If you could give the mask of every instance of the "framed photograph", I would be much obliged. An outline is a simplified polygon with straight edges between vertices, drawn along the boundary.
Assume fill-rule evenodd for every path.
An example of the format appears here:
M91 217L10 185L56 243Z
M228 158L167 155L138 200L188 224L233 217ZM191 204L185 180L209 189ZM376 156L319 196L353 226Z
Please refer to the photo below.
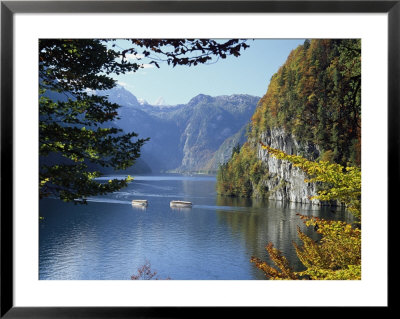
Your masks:
M389 213L399 175L398 122L399 87L400 1L1 1L1 318L59 317L103 318L160 317L188 317L193 311L223 313L241 308L248 310L318 307L389 307L388 235Z

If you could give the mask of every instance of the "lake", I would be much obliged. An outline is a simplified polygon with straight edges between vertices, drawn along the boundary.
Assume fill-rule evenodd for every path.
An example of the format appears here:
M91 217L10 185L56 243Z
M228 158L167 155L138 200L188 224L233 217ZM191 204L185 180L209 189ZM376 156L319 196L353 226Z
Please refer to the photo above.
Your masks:
M268 201L222 197L216 195L215 188L216 180L214 176L195 176L161 175L159 176L136 176L133 182L120 191L108 195L89 198L87 205L68 203L55 199L45 199L40 201L39 213L42 218L39 224L39 280L130 280L131 276L137 274L137 270L147 262L151 265L151 271L157 271L157 279L188 280L244 280L265 279L265 275L250 262L252 255L268 261L265 245L270 241L284 253L296 270L301 270L301 264L297 258L292 242L300 243L297 237L297 227L316 240L316 232L311 228L307 228L296 214L311 215L327 219L350 220L350 215L342 209ZM193 208L172 209L169 204L171 200L184 200L193 202ZM148 199L148 208L138 208L131 205L132 199ZM119 176L107 176L105 180Z

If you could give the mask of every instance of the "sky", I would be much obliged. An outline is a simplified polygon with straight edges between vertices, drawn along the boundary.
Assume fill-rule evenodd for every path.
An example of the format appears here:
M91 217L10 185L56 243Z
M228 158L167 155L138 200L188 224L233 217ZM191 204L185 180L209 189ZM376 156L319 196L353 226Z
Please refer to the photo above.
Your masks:
M194 67L182 66L171 67L161 62L159 69L153 65L145 64L145 68L141 69L136 72L122 75L112 75L118 83L133 94L139 99L144 99L150 104L155 104L162 99L164 105L186 104L192 98L200 94L213 96L237 94L247 94L262 97L266 92L272 76L286 60L290 52L299 45L304 43L304 39L249 39L246 43L251 47L241 51L240 57L229 56L225 59L219 59L216 63L205 65L198 65ZM117 45L121 48L128 48L129 44L118 40Z

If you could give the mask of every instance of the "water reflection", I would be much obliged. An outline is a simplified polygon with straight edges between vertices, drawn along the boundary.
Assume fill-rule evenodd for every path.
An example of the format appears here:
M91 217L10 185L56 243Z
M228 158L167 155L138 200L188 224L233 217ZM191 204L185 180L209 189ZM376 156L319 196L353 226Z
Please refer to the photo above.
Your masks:
M40 201L40 213L45 219L40 223L39 266L39 279L100 279L117 280L128 279L148 259L161 278L169 277L176 280L197 280L202 279L235 280L264 279L264 274L250 263L250 258L254 256L267 260L265 247L269 241L280 249L293 265L298 269L301 265L296 256L292 241L297 241L297 227L310 236L317 237L312 228L306 228L297 213L331 219L349 220L348 215L343 211L325 207L249 199L215 196L215 178L175 177L171 179L164 177L138 178L122 191L89 199L89 205L76 205L50 199ZM192 208L170 208L170 200L187 200L193 203ZM148 206L131 206L133 199L148 199Z
M140 211L146 211L147 209L147 207L145 206L131 205L132 207L132 209Z
M171 207L169 208L173 211L182 212L189 212L193 209L190 207Z
M298 259L296 253L293 243L302 244L297 235L298 229L315 240L318 239L318 235L312 227L306 227L298 215L313 216L333 220L349 220L349 216L343 208L321 207L317 205L304 205L297 203L288 203L280 201L274 201L217 196L217 206L228 206L247 207L246 211L242 213L238 211L234 214L226 211L217 209L218 218L220 223L229 225L233 235L237 237L241 238L242 244L246 246L246 251L251 252L251 255L262 259L271 262L266 252L265 247L271 241L276 248L280 249L291 262L295 269L299 271L303 269L301 263ZM261 271L256 270L258 276Z
M184 197L186 200L190 200L190 198L195 199L193 203L202 203L206 199L215 196L215 178L207 178L203 177L200 181L195 182L191 179L185 179L181 180Z

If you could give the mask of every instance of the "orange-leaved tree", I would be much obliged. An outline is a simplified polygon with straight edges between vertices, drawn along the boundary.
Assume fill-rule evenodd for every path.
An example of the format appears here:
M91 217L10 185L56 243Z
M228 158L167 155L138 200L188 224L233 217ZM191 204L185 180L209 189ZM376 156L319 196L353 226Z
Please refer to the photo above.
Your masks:
M303 170L310 177L305 182L318 182L325 183L327 187L312 198L322 201L336 201L346 205L347 209L356 217L355 226L341 221L329 221L314 217L300 216L307 226L312 226L322 236L318 242L305 235L298 227L298 235L303 245L294 244L298 257L307 270L295 272L287 260L278 249L274 248L272 242L267 245L266 250L278 269L270 266L258 258L252 257L250 261L255 263L256 267L262 270L269 279L303 279L326 280L361 280L361 230L360 226L361 218L361 171L359 167L346 167L324 161L314 162L297 155L290 155L261 143L262 148L268 151L268 153L278 159L290 161L294 166Z

